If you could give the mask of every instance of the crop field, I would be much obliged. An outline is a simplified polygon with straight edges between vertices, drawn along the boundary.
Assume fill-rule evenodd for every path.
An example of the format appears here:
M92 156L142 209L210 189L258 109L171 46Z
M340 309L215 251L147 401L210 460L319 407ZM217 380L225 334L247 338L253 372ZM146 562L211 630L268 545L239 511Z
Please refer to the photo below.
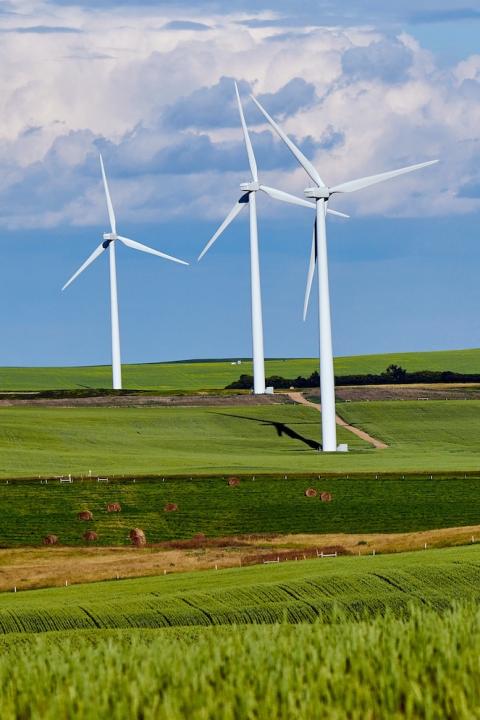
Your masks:
M323 454L316 452L320 435L320 417L317 410L303 406L282 404L242 407L146 407L98 408L4 407L0 409L0 478L55 476L71 473L77 476L87 475L160 476L173 474L209 476L224 473L270 473L274 474L388 472L441 472L454 473L478 470L478 455L480 448L480 400L465 401L427 401L343 403L338 408L344 418L388 443L389 449L378 451L343 428L338 430L338 441L348 443L351 451L347 454Z
M480 478L389 478L385 479L299 478L244 478L238 487L229 487L225 479L173 479L145 481L121 481L105 484L89 481L62 484L58 482L0 484L0 547L39 546L46 535L55 534L61 545L84 546L83 533L88 529L98 534L97 546L129 545L128 531L135 526L145 531L149 543L190 538L200 532L208 538L265 533L285 534L366 533L400 533L480 524ZM332 493L332 501L324 504L319 497L305 498L305 489L311 486ZM94 514L91 521L78 520L77 513L88 509ZM107 513L106 504L119 501L121 513ZM176 512L165 512L164 507L171 501L179 507Z
M252 362L244 360L241 365L233 365L230 360L211 361L139 364L123 365L124 388L167 391L184 390L221 389L238 378L241 373L252 374ZM410 371L425 370L450 370L455 372L472 373L480 372L480 349L449 351L405 353L344 357L335 358L335 374L350 374L379 373L392 363L398 364ZM0 391L94 388L111 388L111 366L91 366L87 367L0 367ZM266 360L266 376L279 375L284 377L309 376L314 370L318 370L318 359L304 359Z
M480 600L480 546L474 546L383 556L342 557L241 568L97 583L0 595L0 633L45 632L56 630L222 625L259 623L331 621L339 609L348 617L359 619L370 617L390 609L400 615L412 602L440 609L447 607L457 600Z
M428 608L413 609L407 617L379 616L369 622L339 621L333 624L259 625L243 628L212 628L149 630L59 632L41 636L17 635L1 643L0 680L2 687L0 706L1 720L75 718L83 720L102 718L142 720L200 720L206 718L241 718L245 720L332 720L347 717L353 720L383 718L471 720L480 716L480 609L469 605L440 613Z

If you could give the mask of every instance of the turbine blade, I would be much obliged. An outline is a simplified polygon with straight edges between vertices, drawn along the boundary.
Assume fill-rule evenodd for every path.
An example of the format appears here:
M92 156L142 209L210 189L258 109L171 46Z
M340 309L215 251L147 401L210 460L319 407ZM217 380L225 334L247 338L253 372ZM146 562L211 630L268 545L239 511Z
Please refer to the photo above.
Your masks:
M249 194L248 192L243 195L239 199L215 233L202 251L198 258L199 262L205 254L217 239L234 219L249 202Z
M252 99L270 124L284 142L298 161L303 167L312 180L320 187L325 187L325 185L317 170L294 143L293 143L279 126L266 111L255 97L251 95Z
M235 81L235 89L244 138L253 181L256 182L258 181L258 172L255 157L248 130L245 120L242 106L237 85Z
M409 166L400 169L362 178L337 185L329 189L333 193L353 192L365 188L369 186L395 177L404 174L432 165L438 162L438 160L435 160Z
M312 237L312 242L310 258L308 271L306 288L304 301L303 320L305 322L308 309L309 301L311 290L317 259L316 232L316 220L315 220Z
M116 221L110 194L106 176L104 166L102 155L100 153L100 159L101 169L103 181L106 197L108 213L111 227L112 234L116 234Z
M305 199L301 198L280 190L264 185L260 185L259 188L261 190L271 197L277 200L291 204L311 208L315 208L315 203L309 201Z
M82 265L74 274L62 288L62 292L85 270L88 266L94 262L94 261L105 249L102 243L97 247Z
M189 263L177 258L151 248L145 245L126 237L117 235L117 238L125 245L135 250L141 251L150 254L169 260L185 265L189 265Z
M334 210L327 208L327 213L332 215L344 218L349 218L351 217L347 214Z

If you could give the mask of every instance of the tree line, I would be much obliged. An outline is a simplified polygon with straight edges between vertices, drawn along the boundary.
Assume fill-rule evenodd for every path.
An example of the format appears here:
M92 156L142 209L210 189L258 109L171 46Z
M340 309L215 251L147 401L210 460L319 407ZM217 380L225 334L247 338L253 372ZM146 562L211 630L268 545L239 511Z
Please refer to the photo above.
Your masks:
M357 385L417 384L453 383L480 382L480 374L467 374L448 371L437 371L425 370L414 372L409 372L400 366L391 364L381 374L356 374L335 376L335 382L336 386ZM308 377L285 378L275 375L266 378L266 386L271 386L277 389L302 388L310 388L319 387L319 372L315 371ZM224 389L251 389L253 385L253 375L242 374L238 380L228 385Z

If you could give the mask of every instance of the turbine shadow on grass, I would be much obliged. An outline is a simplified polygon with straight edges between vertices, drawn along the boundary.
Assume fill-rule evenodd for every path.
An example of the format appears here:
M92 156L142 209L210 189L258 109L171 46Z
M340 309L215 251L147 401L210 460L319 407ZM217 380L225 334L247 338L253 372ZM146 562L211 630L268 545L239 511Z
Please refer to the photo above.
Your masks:
M255 418L247 416L229 413L215 412L212 414L216 414L234 418L253 421L265 426L269 426L274 427L277 433L278 437L286 436L292 439L301 441L302 442L312 449L317 450L323 449L320 443L304 436L300 434L285 424L277 421Z

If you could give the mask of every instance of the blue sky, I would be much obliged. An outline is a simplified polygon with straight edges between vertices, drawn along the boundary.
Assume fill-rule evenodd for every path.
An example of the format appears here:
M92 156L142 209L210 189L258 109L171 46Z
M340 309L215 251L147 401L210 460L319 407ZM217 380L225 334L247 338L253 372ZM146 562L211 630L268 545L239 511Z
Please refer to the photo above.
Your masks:
M334 206L351 214L351 220L329 220L329 245L335 354L339 355L480 346L478 275L480 200L480 3L405 2L393 9L378 1L333 3L325 0L267 2L199 2L17 2L3 3L0 19L2 46L0 165L1 280L0 285L0 365L109 363L108 264L103 256L62 295L61 286L99 242L108 225L97 156L103 152L121 233L192 262L189 269L119 247L118 264L123 359L127 362L250 355L248 225L245 212L198 265L195 258L239 195L239 183L250 178L234 101L233 79L239 84L263 182L300 194L308 183L283 146L272 135L247 96L252 89L332 183L439 156L441 165L335 202ZM306 323L300 320L311 229L311 211L278 206L266 197L258 198L266 354L271 357L317 355L317 326L314 305Z

